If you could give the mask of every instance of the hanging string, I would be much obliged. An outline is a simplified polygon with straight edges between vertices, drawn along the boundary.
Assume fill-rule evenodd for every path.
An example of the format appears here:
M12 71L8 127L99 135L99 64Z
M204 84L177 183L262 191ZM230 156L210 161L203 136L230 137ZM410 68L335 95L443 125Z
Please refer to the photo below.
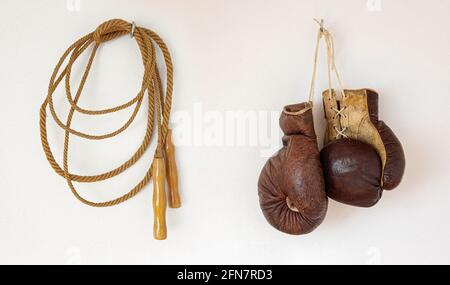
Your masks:
M333 35L324 27L324 19L314 19L315 23L316 21L320 27L318 31L317 36L316 44L314 54L313 70L310 88L309 101L312 106L315 90L315 82L317 70L318 58L318 52L320 47L320 43L322 39L324 40L326 49L327 57L327 68L328 84L328 88L331 95L332 89L332 72L334 71L340 88L343 96L345 96L345 92L343 86L342 81L337 69L335 62L334 39Z

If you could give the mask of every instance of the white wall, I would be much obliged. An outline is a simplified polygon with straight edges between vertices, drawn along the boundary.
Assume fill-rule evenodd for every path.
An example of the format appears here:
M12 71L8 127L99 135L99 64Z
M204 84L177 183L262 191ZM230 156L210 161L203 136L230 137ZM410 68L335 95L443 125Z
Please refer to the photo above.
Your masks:
M0 12L0 90L2 106L0 116L0 263L122 263L169 264L238 263L291 264L330 263L347 264L450 263L449 222L450 182L449 175L450 73L449 0L383 0L379 1L353 0L338 1L254 0L89 1L85 0L53 1L10 1L2 1ZM279 111L284 104L307 100L316 27L312 17L323 17L336 38L337 51L336 60L348 88L370 87L380 91L380 117L391 126L403 143L407 160L407 167L403 182L397 190L385 193L378 205L369 209L354 208L331 201L326 220L315 232L306 236L287 236L273 229L266 223L259 208L256 184L260 170L266 159L261 154L262 146L228 146L182 145L177 149L183 205L180 210L168 210L169 238L161 243L152 239L151 186L127 203L109 209L95 209L80 204L71 194L63 179L53 173L41 149L38 125L38 109L45 96L49 77L58 58L74 40L91 31L105 19L121 17L157 31L167 42L173 55L175 66L174 112L192 112L199 105L204 112L215 110L224 115L226 111ZM94 108L122 102L134 96L140 83L142 68L136 46L127 36L101 47L80 105ZM144 131L145 113L141 112L134 126L122 136L110 141L93 143L72 139L71 170L92 175L116 166L129 156L139 143ZM79 185L84 196L97 201L113 198L135 184L147 169L152 156L149 151L137 166L120 177L98 185ZM91 121L80 116L75 118L75 125L84 130L98 131L118 126L129 115L127 111L115 116ZM62 133L49 123L51 142L57 158L61 159ZM316 129L320 137L324 126L319 95L315 97ZM320 61L318 92L326 87L324 61ZM64 94L61 88L56 95L57 107L64 109Z

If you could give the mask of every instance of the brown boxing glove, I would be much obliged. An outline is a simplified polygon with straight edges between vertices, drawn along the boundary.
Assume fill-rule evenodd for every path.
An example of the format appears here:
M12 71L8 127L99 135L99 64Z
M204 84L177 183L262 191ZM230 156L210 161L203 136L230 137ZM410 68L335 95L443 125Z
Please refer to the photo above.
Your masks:
M326 90L323 94L324 111L327 122L327 128L325 136L325 146L321 152L321 161L323 166L327 193L329 197L341 202L355 206L370 207L377 203L383 189L390 190L398 186L402 178L405 167L405 156L400 142L390 128L382 121L378 120L378 95L375 91L366 89L358 90L344 90L342 100L338 101L334 90Z
M311 232L322 222L326 215L328 202L324 187L323 175L314 127L311 103L302 103L285 107L280 117L280 126L284 134L283 140L283 147L273 156L267 162L261 172L258 183L258 191L261 208L268 222L277 229L285 233L298 235Z

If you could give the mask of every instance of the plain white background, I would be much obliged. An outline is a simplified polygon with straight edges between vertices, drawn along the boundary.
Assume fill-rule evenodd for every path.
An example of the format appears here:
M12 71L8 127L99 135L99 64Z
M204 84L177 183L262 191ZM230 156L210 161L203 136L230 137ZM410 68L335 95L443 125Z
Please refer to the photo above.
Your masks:
M450 180L449 176L450 66L449 0L388 0L302 1L296 0L173 0L123 1L113 0L28 1L3 0L0 11L0 90L2 107L0 114L0 263L120 264L235 264L349 264L450 263ZM331 201L326 219L317 230L307 236L289 236L276 231L267 224L259 208L256 185L259 173L266 159L260 155L260 146L179 146L177 152L183 208L167 212L169 236L166 241L154 241L152 235L151 185L127 203L112 208L97 209L84 206L73 197L62 178L53 173L42 152L38 124L38 110L45 96L49 77L58 58L71 43L109 18L122 18L152 29L165 39L173 55L175 70L174 111L192 112L194 104L201 104L204 111L279 111L284 104L306 101L311 71L312 54L317 28L312 17L323 17L336 38L336 60L348 88L371 87L380 92L380 117L388 123L402 141L407 159L407 168L402 184L394 192L385 192L381 201L373 208L363 209L347 206ZM112 106L133 97L140 83L142 68L135 43L126 36L101 47L81 102L82 106L94 108ZM73 172L92 174L115 167L126 159L139 144L144 132L145 113L141 112L132 127L124 135L105 142L89 142L73 139L70 159ZM96 185L79 185L82 195L96 201L110 199L125 192L140 179L150 164L152 152L148 152L137 165L118 178ZM92 121L81 116L75 118L75 127L99 132L117 127L129 114L128 110L120 114ZM62 133L49 122L49 135L57 159L61 159ZM316 96L316 130L320 138L324 127L320 96ZM320 61L317 91L326 88L324 60ZM55 100L58 108L64 109L65 96L60 88Z

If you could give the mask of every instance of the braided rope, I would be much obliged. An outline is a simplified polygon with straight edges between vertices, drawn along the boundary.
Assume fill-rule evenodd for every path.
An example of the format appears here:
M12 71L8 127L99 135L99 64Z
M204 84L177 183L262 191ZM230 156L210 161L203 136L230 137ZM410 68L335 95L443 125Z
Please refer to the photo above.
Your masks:
M90 206L97 207L106 207L119 204L131 198L141 191L150 180L152 176L152 163L145 175L129 192L115 199L104 202L92 202L80 196L72 182L91 183L106 180L118 175L136 163L142 156L150 144L153 136L155 111L157 116L158 142L156 156L159 156L167 134L173 93L173 66L169 50L163 40L155 33L148 29L136 26L132 34L138 45L144 65L144 71L141 88L136 97L125 103L111 108L96 110L88 110L77 105L80 98L99 46L106 42L130 33L133 25L121 19L113 19L100 24L95 31L79 39L66 50L57 63L51 76L48 89L48 94L40 108L40 121L41 143L48 162L57 174L65 178L70 189L77 199ZM141 106L146 92L148 96L148 106L147 129L142 143L130 159L114 169L110 171L95 175L82 175L70 173L68 163L69 146L70 134L90 140L100 140L116 136L128 128L134 120ZM130 117L122 127L110 133L99 135L93 135L81 132L71 128L72 120L76 112L88 115L102 115L116 112L134 106L134 109ZM47 131L47 108L48 106L52 117L59 127L65 131L62 168L56 161L48 142ZM93 46L88 62L77 90L74 97L72 97L70 82L71 70L74 63L81 54L91 45ZM65 123L60 120L54 107L52 96L58 86L64 78L67 101L70 105L70 110ZM166 66L166 86L164 95L160 74L156 64L156 54L154 42L162 52ZM65 68L61 67L68 57L68 62Z

